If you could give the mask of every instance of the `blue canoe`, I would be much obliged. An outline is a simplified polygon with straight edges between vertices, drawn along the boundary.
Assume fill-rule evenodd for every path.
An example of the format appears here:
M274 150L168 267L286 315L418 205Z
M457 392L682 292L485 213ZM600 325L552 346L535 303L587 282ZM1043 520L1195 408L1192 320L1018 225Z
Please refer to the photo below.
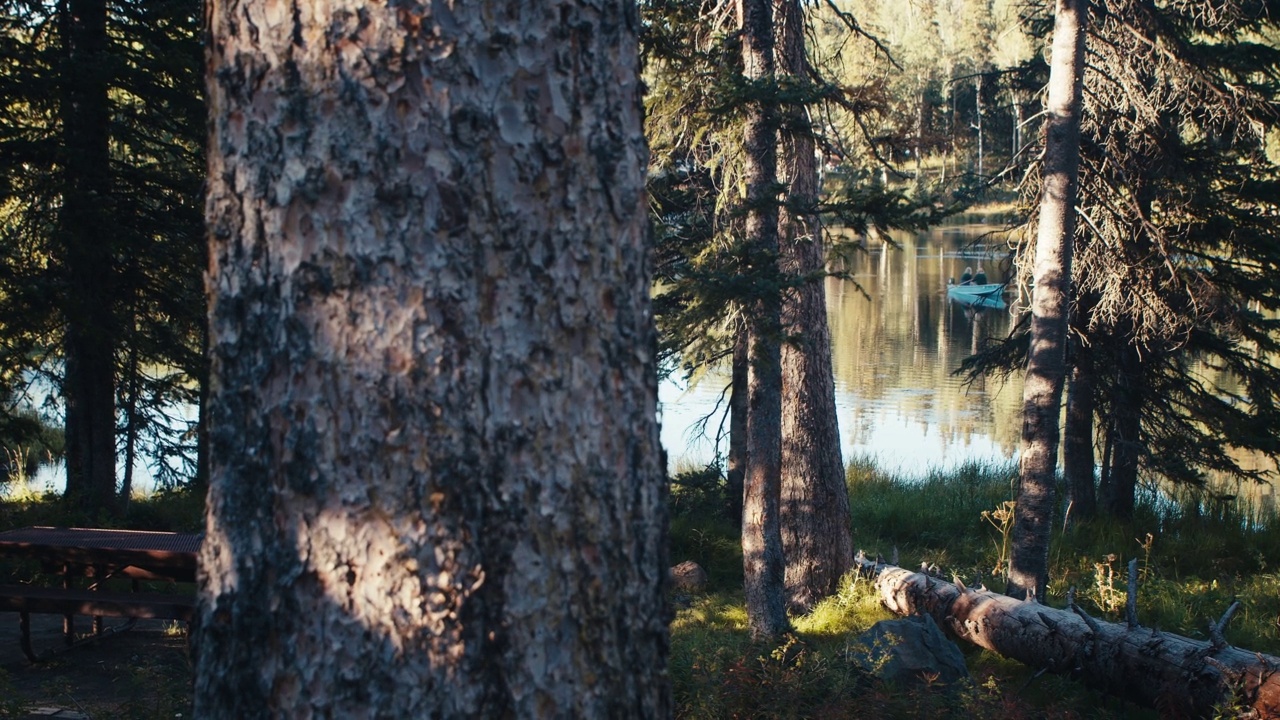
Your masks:
M1007 284L1001 283L987 284L949 285L947 289L948 298L962 304L980 308L1004 309L1007 305L1002 297Z

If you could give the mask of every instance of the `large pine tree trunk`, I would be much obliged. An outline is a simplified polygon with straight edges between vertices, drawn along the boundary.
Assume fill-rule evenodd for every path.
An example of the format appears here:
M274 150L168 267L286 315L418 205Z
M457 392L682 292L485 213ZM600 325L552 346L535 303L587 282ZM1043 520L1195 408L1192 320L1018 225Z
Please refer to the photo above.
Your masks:
M211 3L208 68L210 110L211 480L195 642L197 716L207 718L664 717L668 714L664 481L656 418L655 340L648 296L650 283L635 7L623 0L594 3L267 3L227 0Z
M886 608L900 615L927 614L951 634L985 649L1034 667L1076 677L1088 687L1161 709L1166 717L1206 717L1227 704L1256 711L1252 717L1273 718L1280 716L1280 659L1228 646L1220 635L1229 613L1212 626L1213 641L1205 642L1134 625L1111 623L1089 617L1076 607L1062 610L981 590L975 590L900 568L860 561L863 571L876 575L876 587Z
M63 199L59 233L64 255L66 284L64 383L67 495L91 512L112 508L115 498L115 360L116 324L112 313L114 288L113 229L109 211L111 193L108 106L107 12L105 0L69 0L60 12L65 49L64 83L61 109L67 191Z
M779 216L780 267L785 274L805 278L803 284L785 296L782 308L783 329L790 339L781 349L782 375L782 440L781 521L788 603L800 612L837 590L840 578L850 569L853 555L848 499L834 396L831 342L825 295L825 255L820 228L812 210L818 201L818 178L814 139L805 106L788 107L781 137L780 179L787 187L787 201ZM801 86L809 84L809 65L805 45L805 16L800 0L777 0L775 24L780 30L778 41L779 70Z
M774 638L789 630L784 594L784 561L780 527L781 453L781 396L780 329L781 298L777 292L764 292L748 308L749 340L748 462L744 479L744 507L742 529L746 604L752 637ZM747 112L744 130L747 215L743 226L750 255L748 272L763 286L775 275L778 249L778 211L776 201L777 112L773 100L765 99L753 102ZM739 8L743 34L744 75L748 80L766 81L774 77L774 37L772 0L741 0Z
M1057 0L1048 92L1045 151L1039 219L1033 275L1031 340L1024 386L1023 427L1020 451L1020 480L1013 532L1008 593L1019 598L1031 593L1043 599L1047 580L1049 541L1055 506L1055 472L1059 439L1059 415L1065 368L1072 253L1079 166L1079 139L1087 15L1086 0Z

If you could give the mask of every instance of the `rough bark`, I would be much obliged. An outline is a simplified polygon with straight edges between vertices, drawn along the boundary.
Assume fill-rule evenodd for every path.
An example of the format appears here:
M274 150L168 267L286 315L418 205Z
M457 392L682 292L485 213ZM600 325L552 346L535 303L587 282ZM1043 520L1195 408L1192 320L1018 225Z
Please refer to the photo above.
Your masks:
M825 252L818 220L812 210L818 201L818 173L812 129L805 106L788 107L780 136L780 181L786 185L787 200L779 214L779 256L782 273L804 281L783 299L782 324L788 340L781 348L782 376L782 440L781 519L783 548L786 561L785 580L789 606L796 611L806 611L822 598L837 591L840 578L851 568L853 553L848 498L836 410L831 341L825 294ZM775 24L778 29L778 71L802 86L809 81L810 69L805 46L805 15L799 0L775 0Z
M1071 251L1076 222L1075 209L1078 187L1080 117L1087 17L1086 0L1057 0L1048 92L1043 178L1033 276L1031 336L1024 386L1023 427L1020 451L1020 478L1012 541L1008 593L1018 598L1032 593L1043 599L1047 580L1050 529L1055 512L1055 474L1059 437L1059 415L1064 378L1071 270Z
M1110 517L1124 521L1131 519L1133 515L1141 450L1141 422L1142 394L1140 389L1142 364L1137 348L1126 346L1121 349L1121 359L1110 405L1111 437L1112 448L1107 473L1108 480L1100 498L1103 511Z
M621 0L592 3L297 3L211 2L207 71L211 118L207 212L210 231L211 479L195 638L195 713L202 718L667 717L671 711L666 666L664 469L656 423L655 338L649 300L649 247L634 5Z
M1215 708L1228 704L1255 710L1258 717L1280 718L1280 658L1231 647L1221 638L1222 629L1231 612L1210 626L1211 642L1201 641L1146 628L1097 620L1074 608L1063 610L982 590L975 590L901 568L862 561L863 570L877 574L876 587L886 608L900 615L928 614L951 634L985 649L1037 668L1075 677L1089 687L1159 709L1169 717L1211 717Z
M68 71L65 75L61 107L67 191L63 199L59 231L65 265L66 289L63 398L65 405L67 495L89 512L112 508L115 500L115 322L112 314L114 277L113 238L109 207L111 193L108 112L107 12L104 0L70 0L60 12Z
M753 274L760 285L774 284L775 289L761 291L748 310L749 341L748 460L744 481L744 508L742 528L746 604L752 636L759 639L777 637L790 628L785 609L784 586L785 568L780 528L781 454L781 402L780 325L781 299L772 278L777 268L778 238L778 211L776 201L777 110L773 101L765 99L750 104L744 124L746 207L744 230ZM767 81L775 77L772 0L740 0L739 13L742 22L744 75L750 81Z
M735 340L732 358L730 404L730 431L727 464L727 510L733 523L740 528L743 509L744 481L748 456L748 449L749 371L748 333L744 326L738 325L735 329Z
M1063 433L1063 471L1068 497L1068 507L1064 524L1090 520L1095 516L1097 507L1095 484L1094 435L1094 395L1093 370L1083 348L1077 345L1067 390L1066 412Z

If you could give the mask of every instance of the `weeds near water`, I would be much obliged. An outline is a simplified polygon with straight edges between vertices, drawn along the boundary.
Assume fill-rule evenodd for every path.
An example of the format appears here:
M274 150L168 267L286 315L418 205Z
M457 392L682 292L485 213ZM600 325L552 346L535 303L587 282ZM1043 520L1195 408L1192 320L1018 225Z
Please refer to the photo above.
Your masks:
M189 487L158 491L148 496L134 499L122 516L85 513L75 505L65 502L63 497L49 489L37 491L29 485L11 485L7 493L0 497L0 530L33 525L44 525L68 527L125 527L142 530L175 531L198 531L203 528L204 494L200 489Z
M900 718L1145 717L1133 706L1102 698L1068 678L1036 675L1033 669L966 647L967 661L975 682L967 688L891 688L848 661L858 635L874 623L889 618L872 583L853 574L843 580L840 591L818 604L810 614L793 618L795 636L776 646L751 643L741 589L741 550L736 528L726 519L724 487L707 469L704 475L682 475L673 486L671 532L672 564L690 558L702 563L711 578L709 594L694 597L672 623L671 670L679 718L755 717ZM1139 559L1138 618L1141 624L1193 638L1207 638L1207 627L1237 598L1243 606L1225 633L1235 646L1276 655L1280 647L1280 522L1274 511L1247 499L1229 499L1188 491L1160 494L1148 488L1140 494L1132 521L1095 520L1075 522L1066 533L1057 528L1052 538L1049 603L1060 605L1069 587L1078 586L1081 605L1096 617L1123 621L1129 560ZM952 472L909 479L881 472L867 460L854 460L847 473L855 546L888 557L897 548L903 566L913 567L924 561L972 586L1007 569L1013 511L1014 466L969 465Z
M1097 607L1107 613L1117 613L1125 607L1126 599L1126 590L1116 586L1114 564L1118 557L1114 554L1108 554L1102 561L1094 564L1094 581L1093 585L1094 597Z
M1009 566L1008 567L1012 531L1014 522L1016 502L1012 500L1002 501L994 510L985 510L981 513L981 517L994 527L1000 534L997 560L992 572L993 576L999 576L1007 582Z

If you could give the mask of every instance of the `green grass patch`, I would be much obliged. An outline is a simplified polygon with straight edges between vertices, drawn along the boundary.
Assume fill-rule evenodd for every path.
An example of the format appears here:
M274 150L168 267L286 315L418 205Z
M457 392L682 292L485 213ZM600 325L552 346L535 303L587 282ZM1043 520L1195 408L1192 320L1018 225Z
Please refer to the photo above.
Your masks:
M724 513L725 489L713 469L684 474L672 482L671 563L692 559L705 566L710 578L710 591L687 602L673 621L671 670L679 718L912 718L916 717L995 718L1111 718L1156 716L1118 700L1098 695L1068 678L1049 675L970 647L963 647L973 681L963 687L891 687L877 680L850 660L858 634L888 616L870 582L849 577L839 594L824 601L807 616L793 618L796 633L775 647L751 643L741 589L742 573L738 533ZM1079 602L1094 615L1116 622L1123 619L1129 560L1138 559L1140 623L1204 640L1209 627L1237 597L1244 604L1226 631L1227 639L1239 647L1280 655L1280 524L1237 500L1184 493L1172 498L1149 490L1142 493L1132 522L1095 521L1054 533L1051 549L1050 605L1061 606L1068 587L1076 586ZM1001 591L1008 558L1007 538L1016 479L1013 465L971 465L919 479L894 477L861 460L852 462L847 473L855 546L910 568L928 562L944 576Z
M52 491L15 493L0 500L0 531L29 526L84 527L124 528L142 530L181 532L198 532L204 529L204 492L190 487L181 487L173 490L162 490L147 496L133 498L124 513L115 515L104 513L87 513Z

